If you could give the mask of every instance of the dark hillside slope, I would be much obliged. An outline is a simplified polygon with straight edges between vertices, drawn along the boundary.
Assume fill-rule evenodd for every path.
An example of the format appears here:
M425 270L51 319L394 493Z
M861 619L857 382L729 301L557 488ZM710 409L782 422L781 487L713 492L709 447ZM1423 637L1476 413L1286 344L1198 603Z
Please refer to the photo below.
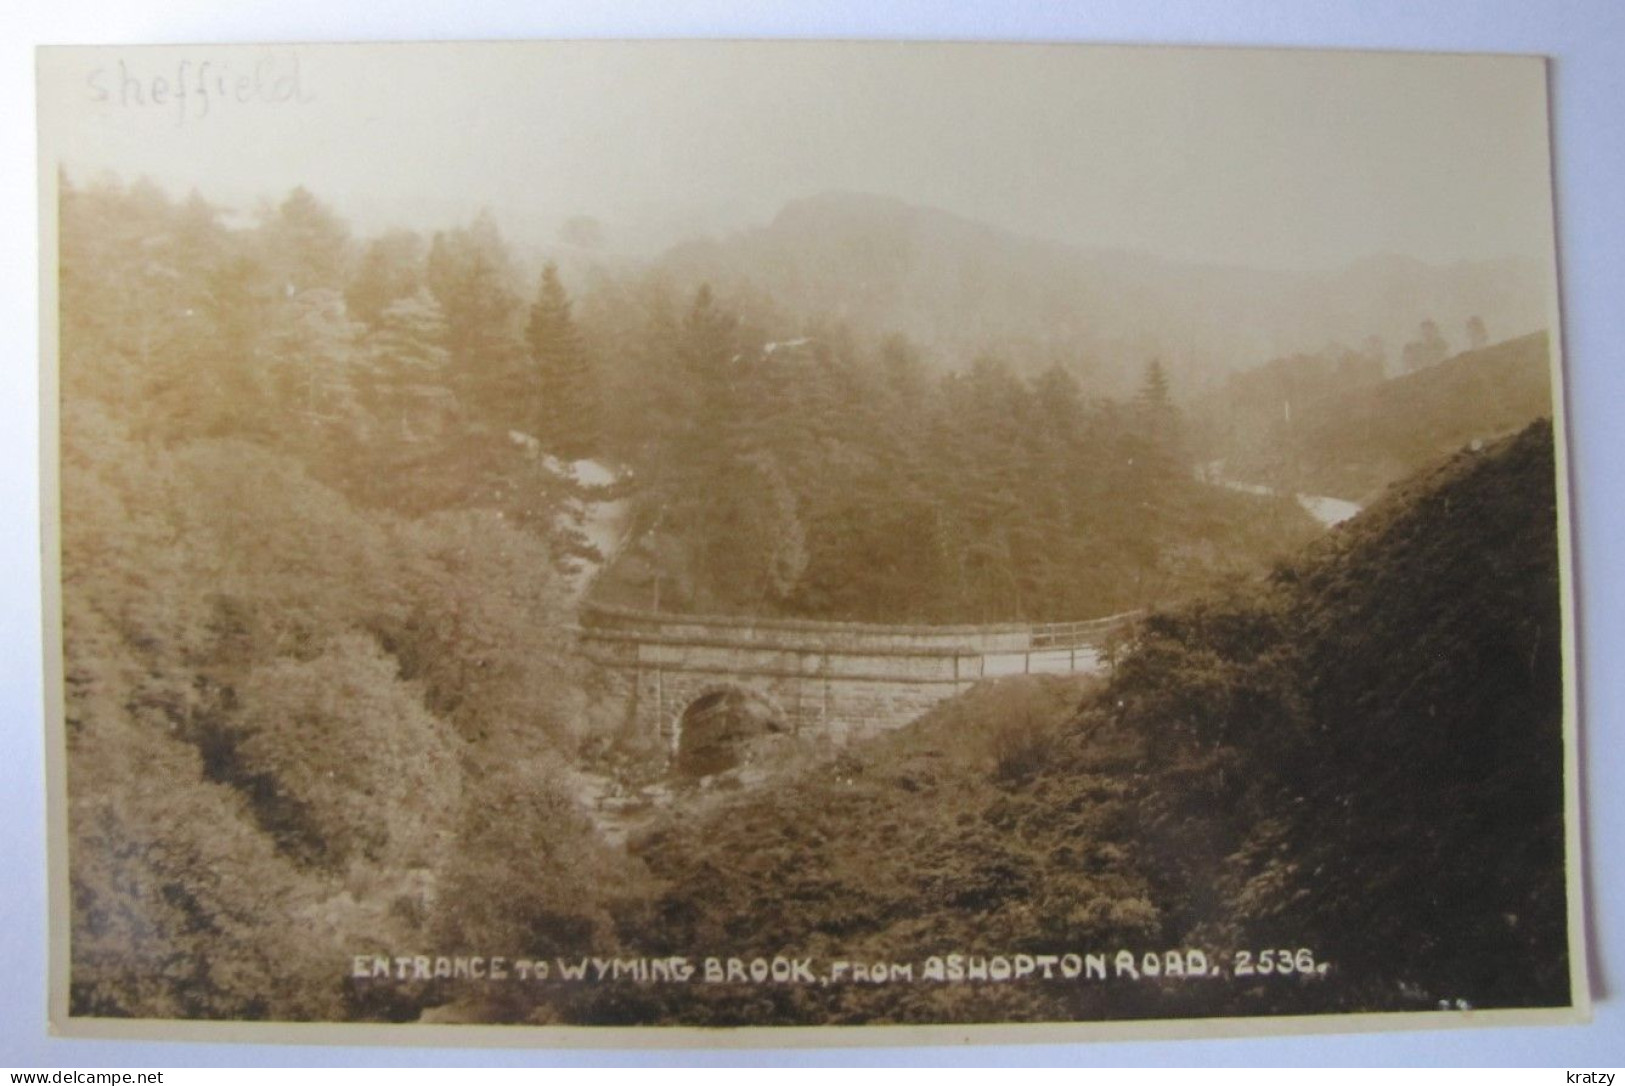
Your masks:
M1106 952L1202 947L1228 970L1223 978L1189 979L749 987L727 984L606 994L562 1011L571 1018L714 1023L1104 1018L1566 1004L1568 998L1564 871L1561 646L1552 429L1543 421L1500 443L1438 463L1265 582L1241 584L1222 597L1149 618L1113 679L1090 691L1037 677L981 686L915 723L771 791L747 793L717 816L671 826L643 840L638 850L667 886L646 917L626 920L623 941L648 953L770 955L923 962L928 955ZM1328 969L1308 975L1237 976L1238 952L1305 947Z
M1212 878L1225 905L1212 924L1193 912L1184 921L1237 939L1317 945L1341 967L1351 1007L1380 1008L1459 1000L1476 1006L1566 1003L1561 619L1552 430L1544 420L1477 454L1463 452L1403 485L1308 557L1278 572L1266 592L1154 620L1113 690L1125 706L1122 723L1146 734L1154 776L1141 810L1161 901L1195 900L1184 893ZM1190 837L1217 827L1231 852L1192 857ZM1205 775L1229 782L1202 792Z

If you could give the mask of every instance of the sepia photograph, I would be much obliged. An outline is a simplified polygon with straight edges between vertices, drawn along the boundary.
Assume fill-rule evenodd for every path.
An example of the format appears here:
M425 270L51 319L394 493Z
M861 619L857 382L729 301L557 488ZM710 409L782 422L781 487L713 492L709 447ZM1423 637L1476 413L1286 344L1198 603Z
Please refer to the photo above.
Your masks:
M235 1027L347 1026L372 1043L887 1044L915 1038L1041 1039L1580 1022L1589 1014L1582 902L1570 527L1546 62L1537 56L1032 44L695 40L42 48L38 51L52 1028L69 1036L229 1037Z

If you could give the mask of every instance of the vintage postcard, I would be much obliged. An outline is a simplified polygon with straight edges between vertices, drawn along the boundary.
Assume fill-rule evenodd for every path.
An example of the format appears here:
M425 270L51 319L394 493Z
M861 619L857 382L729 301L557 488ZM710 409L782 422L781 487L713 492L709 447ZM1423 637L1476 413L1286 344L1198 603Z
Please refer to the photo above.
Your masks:
M1568 510L1544 61L1531 57L1020 45L691 41L48 48L39 51L54 1029L72 1035L506 1044L901 1044L1577 1021L1589 1014L1581 904Z

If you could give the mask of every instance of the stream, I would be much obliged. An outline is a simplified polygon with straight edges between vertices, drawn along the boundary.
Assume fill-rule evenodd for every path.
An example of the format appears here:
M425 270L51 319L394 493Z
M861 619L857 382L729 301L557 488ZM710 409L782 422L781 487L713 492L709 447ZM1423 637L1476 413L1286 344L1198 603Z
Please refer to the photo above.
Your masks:
M1304 494L1293 495L1300 506L1323 527L1330 528L1350 519L1361 511L1363 507L1357 503L1329 496ZM1235 491L1262 496L1275 496L1278 492L1273 488L1259 484L1242 482L1225 478L1222 472L1222 462L1205 465L1203 476L1205 481Z

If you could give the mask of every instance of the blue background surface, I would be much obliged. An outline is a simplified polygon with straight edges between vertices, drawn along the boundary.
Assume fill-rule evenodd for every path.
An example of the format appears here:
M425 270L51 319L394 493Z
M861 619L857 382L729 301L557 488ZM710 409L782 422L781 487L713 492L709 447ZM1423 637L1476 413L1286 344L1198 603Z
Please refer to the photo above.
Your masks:
M1614 460L1625 445L1625 153L1625 7L1616 0L1225 0L1114 0L1068 5L1027 0L956 6L897 0L732 4L694 0L601 4L468 0L457 7L351 0L288 0L256 10L204 0L135 3L28 0L0 20L0 236L8 239L0 276L0 815L0 1066L556 1064L961 1063L1118 1065L1539 1064L1579 1068L1625 1064L1625 908L1617 891L1625 874L1625 793L1610 771L1625 764L1625 673L1615 665L1625 640L1625 481ZM991 1048L634 1052L195 1045L51 1039L45 1029L45 830L38 585L36 272L29 239L37 237L31 47L43 43L488 39L527 37L775 37L1047 40L1538 53L1550 56L1579 593L1583 790L1595 1021L1590 1026Z

